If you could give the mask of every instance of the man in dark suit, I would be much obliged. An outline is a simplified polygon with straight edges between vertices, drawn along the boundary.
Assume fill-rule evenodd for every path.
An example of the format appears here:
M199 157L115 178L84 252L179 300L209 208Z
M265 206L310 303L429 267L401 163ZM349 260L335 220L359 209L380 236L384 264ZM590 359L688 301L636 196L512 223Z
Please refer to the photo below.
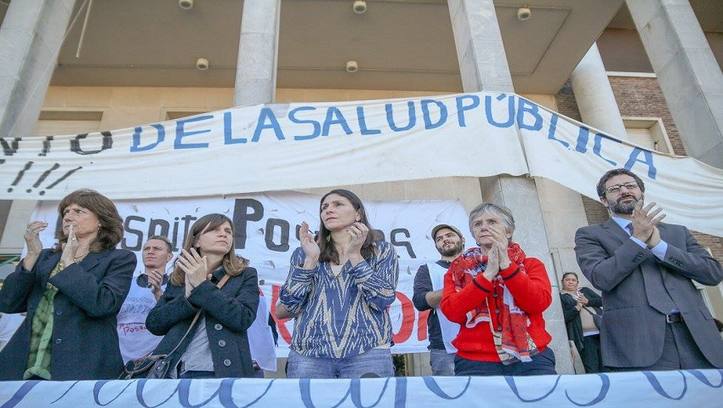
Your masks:
M644 204L644 183L637 175L625 169L615 169L604 174L598 183L597 190L601 202L607 207L611 218L606 223L580 228L575 237L577 261L583 273L595 287L602 291L603 313L601 332L602 357L604 365L613 370L661 370L723 367L723 342L712 317L693 281L708 285L717 285L723 278L722 265L700 246L684 226L660 223L664 215L655 203Z

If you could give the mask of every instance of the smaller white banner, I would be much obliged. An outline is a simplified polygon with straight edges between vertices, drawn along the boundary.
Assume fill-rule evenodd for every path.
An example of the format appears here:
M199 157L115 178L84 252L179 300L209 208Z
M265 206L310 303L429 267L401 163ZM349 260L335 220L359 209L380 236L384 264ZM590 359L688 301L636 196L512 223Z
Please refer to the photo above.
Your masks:
M518 96L520 102L517 106L518 123L531 175L550 179L597 201L596 183L606 171L616 168L625 168L632 171L645 182L645 202L655 202L667 216L664 222L684 225L693 230L723 237L723 169L714 168L690 157L674 156L648 150L567 118Z
M280 290L288 275L290 255L299 246L298 227L304 220L316 230L319 224L319 196L298 193L284 192L242 196L235 198L210 198L122 201L115 202L124 222L125 235L119 246L136 252L138 259L138 269L142 268L141 248L150 235L162 235L170 238L176 255L182 246L186 235L193 221L209 213L222 213L234 221L236 253L251 260L251 265L257 269L266 305L273 315ZM428 344L426 320L428 312L419 313L412 305L414 275L421 264L438 260L440 256L430 236L431 228L440 223L454 225L465 234L467 243L475 242L468 233L466 213L459 201L440 201L364 202L371 225L381 233L386 241L393 245L399 258L400 273L397 288L397 299L389 309L393 327L394 353L425 352ZM54 227L58 221L57 202L40 202L32 218L48 221L50 227L41 233L41 240L46 248L55 244ZM279 336L277 356L286 356L293 331L293 320L276 322Z

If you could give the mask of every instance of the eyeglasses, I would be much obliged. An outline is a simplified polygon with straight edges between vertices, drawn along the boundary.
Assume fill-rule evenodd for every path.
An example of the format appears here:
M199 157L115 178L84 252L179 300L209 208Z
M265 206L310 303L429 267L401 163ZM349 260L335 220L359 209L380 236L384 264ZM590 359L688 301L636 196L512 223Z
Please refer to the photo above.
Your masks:
M624 187L628 190L635 190L639 188L636 182L628 182L628 183L620 184L611 186L607 188L606 187L606 192L610 194L615 194L619 193L622 187Z

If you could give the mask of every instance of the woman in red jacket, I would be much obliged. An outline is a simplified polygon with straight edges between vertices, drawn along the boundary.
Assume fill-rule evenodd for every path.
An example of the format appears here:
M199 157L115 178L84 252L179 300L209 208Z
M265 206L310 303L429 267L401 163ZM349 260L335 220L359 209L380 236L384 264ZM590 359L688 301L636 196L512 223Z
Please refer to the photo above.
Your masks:
M455 374L459 376L480 375L534 375L555 374L555 355L548 346L551 336L546 330L542 313L551 303L551 285L543 263L535 258L527 257L518 244L510 240L515 227L513 216L508 209L492 204L481 204L470 212L469 223L471 232L479 246L470 249L453 261L445 277L441 309L447 318L462 325L453 345L458 349L455 361Z

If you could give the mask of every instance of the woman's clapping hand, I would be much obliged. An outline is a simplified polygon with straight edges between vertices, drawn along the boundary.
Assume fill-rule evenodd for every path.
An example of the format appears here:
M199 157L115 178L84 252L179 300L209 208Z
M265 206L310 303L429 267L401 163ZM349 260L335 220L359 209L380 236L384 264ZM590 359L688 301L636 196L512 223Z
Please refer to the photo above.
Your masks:
M191 248L190 251L182 250L182 252L178 259L178 265L185 274L185 285L186 297L190 296L190 292L196 287L205 281L208 277L209 272L208 267L207 258L199 255L195 248Z

